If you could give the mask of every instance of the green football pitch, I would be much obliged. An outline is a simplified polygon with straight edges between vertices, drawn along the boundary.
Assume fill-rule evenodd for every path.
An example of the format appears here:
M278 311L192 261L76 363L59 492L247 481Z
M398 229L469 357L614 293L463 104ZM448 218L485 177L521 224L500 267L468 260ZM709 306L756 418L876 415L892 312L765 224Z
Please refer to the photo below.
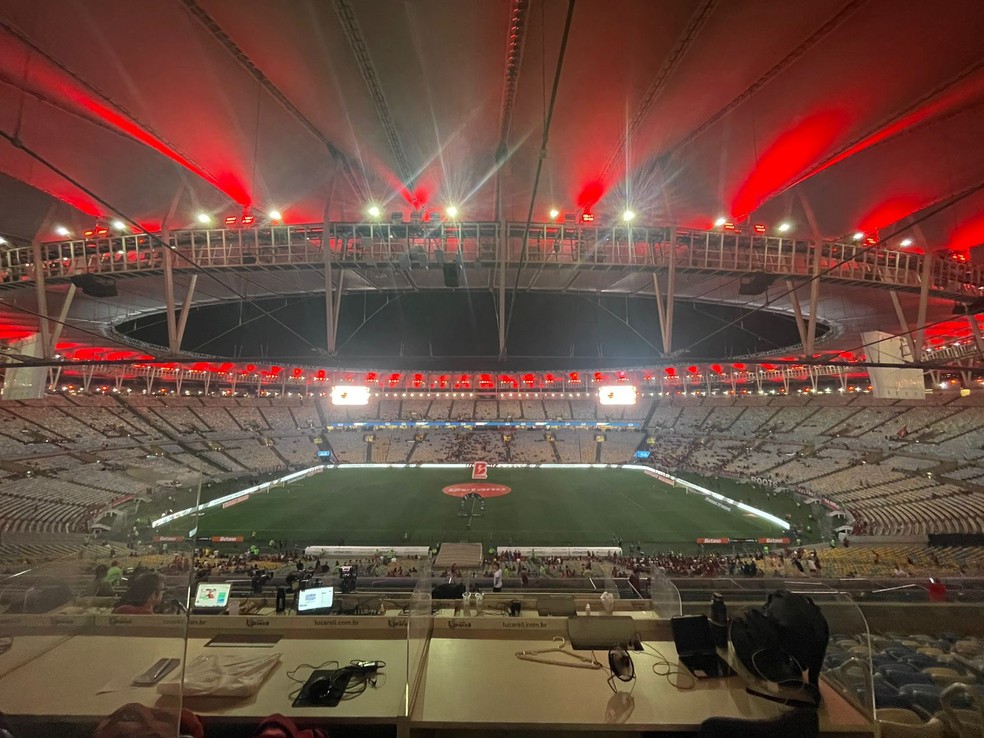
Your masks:
M484 510L474 503L475 517L461 514L473 510L472 500L459 497L468 489L454 489L455 485L471 484L471 468L341 468L333 468L227 507L205 511L198 520L197 536L242 536L247 540L286 540L299 545L431 545L442 542L468 541L501 546L608 546L620 541L651 547L682 549L692 548L699 537L753 538L782 535L781 527L736 508L725 510L699 495L663 483L639 471L615 469L490 468L486 485L503 485L509 492L484 498ZM802 520L806 515L788 497L768 496L766 491L727 480L700 480L714 490L782 518L789 513ZM160 534L187 534L196 522L192 515L166 524Z

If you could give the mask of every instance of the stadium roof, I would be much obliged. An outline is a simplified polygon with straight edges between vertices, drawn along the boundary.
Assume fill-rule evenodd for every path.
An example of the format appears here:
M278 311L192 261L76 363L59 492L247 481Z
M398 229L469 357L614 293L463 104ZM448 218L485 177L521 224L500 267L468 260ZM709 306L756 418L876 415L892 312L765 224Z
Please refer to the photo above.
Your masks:
M497 0L493 2L308 0L285 3L254 0L155 0L151 1L1 0L0 19L0 232L8 239L53 238L56 224L78 231L123 215L156 230L170 211L169 227L189 227L201 209L220 217L248 206L261 217L275 209L289 222L320 222L324 212L337 219L358 219L371 202L386 211L455 205L472 220L494 219L497 184L501 190L503 217L525 221L541 155L543 166L534 210L542 219L549 208L619 213L628 205L641 220L707 228L719 216L777 225L787 219L802 237L812 237L811 217L824 238L875 230L886 243L913 238L913 247L965 249L984 241L984 54L984 6L977 0L940 3L855 0L725 2L718 0ZM548 144L543 148L545 118L550 117Z
M630 209L637 224L709 229L726 220L794 243L832 238L906 251L966 251L984 240L984 99L984 6L977 0L930 3L860 0L725 2L721 0L412 0L294 0L166 0L86 2L79 0L0 1L0 241L11 244L72 239L120 220L154 231L193 228L206 213L214 226L249 212L257 225L364 221L371 205L379 218L455 208L460 221L544 221L592 212L597 226L615 223ZM51 318L65 305L66 328L55 347L142 356L141 348L112 330L123 321L163 311L165 300L160 271L128 278L118 300L66 299L67 281L48 281ZM918 300L912 289L889 300L888 292L827 283L816 296L825 352L857 351L860 330L899 331L899 311L914 321ZM568 291L576 278L583 293L651 296L656 289L652 273L579 269L514 270L516 288ZM790 313L785 283L761 297L747 298L736 277L702 273L679 278L676 296ZM6 276L0 307L0 341L14 341L39 332L29 259L18 259L20 271ZM258 264L239 272L252 300L272 295L317 293L325 284L318 270L270 271ZM971 326L945 295L932 294L925 314L929 346L971 341ZM346 273L345 293L382 289L398 276L413 288L442 285L440 268L409 279L405 270L360 268ZM205 271L194 305L243 299L244 290ZM491 290L494 271L478 269L470 287ZM177 278L183 295L189 274Z

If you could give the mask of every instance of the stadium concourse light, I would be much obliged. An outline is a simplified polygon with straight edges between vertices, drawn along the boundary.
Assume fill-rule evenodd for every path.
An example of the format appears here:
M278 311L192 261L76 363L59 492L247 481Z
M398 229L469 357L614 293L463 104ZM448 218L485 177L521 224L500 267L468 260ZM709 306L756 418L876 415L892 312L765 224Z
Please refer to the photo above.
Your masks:
M914 241L910 238L905 238L899 243L903 247L907 247L912 245Z
M0 245L4 245L7 243L6 239L1 236L0 237Z
M560 211L556 208L552 208L549 212L549 216L551 220L555 219L560 215Z
M727 221L726 217L720 216L714 222L715 227L720 227L724 226Z
M55 229L56 234L62 237L66 237L70 235L69 231L66 227L62 226L57 226Z
M204 212L199 212L196 217L198 222L202 224L207 224L211 222L211 216Z
M623 221L627 222L631 222L636 216L635 212L630 209L627 209L623 212L622 217Z
M120 220L113 220L112 226L115 230L120 231L126 230L127 228L126 224Z
M282 221L282 213L278 210L271 210L268 214L269 218L273 221Z
M791 228L791 224L787 222L779 223L778 231L782 233L788 232Z
M864 233L859 231L853 234L852 239L852 240L857 241L861 241L864 237Z
M371 205L367 210L369 216L374 219L379 219L381 211L379 207L375 205Z
M452 205L446 208L446 214L448 217L453 219L457 217L458 213L458 209Z

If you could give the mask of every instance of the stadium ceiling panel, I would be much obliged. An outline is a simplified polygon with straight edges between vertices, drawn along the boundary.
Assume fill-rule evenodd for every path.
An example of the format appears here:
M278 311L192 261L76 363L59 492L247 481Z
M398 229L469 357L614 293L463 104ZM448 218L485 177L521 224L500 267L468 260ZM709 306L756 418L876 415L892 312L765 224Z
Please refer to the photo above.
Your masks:
M562 1L458 3L450 0L274 3L255 0L190 0L156 3L3 0L0 4L0 126L113 207L149 226L158 226L181 188L172 228L189 225L199 207L220 215L250 205L260 213L279 208L291 222L318 222L329 200L332 218L356 219L371 199L385 211L455 203L474 220L492 218L511 13L518 12L519 65L501 181L505 216L518 221L526 216L568 5ZM981 215L984 156L978 134L984 113L984 67L980 52L984 7L974 0L901 4L888 0L827 0L816 3L610 0L577 0L567 44L538 199L539 209L620 211L628 202L642 219L705 228L718 215L776 222L788 216L804 235L811 235L799 193L810 203L824 237L838 237L859 227L891 234L925 214L918 246L967 248L984 240ZM17 203L20 182L76 210L78 224L117 214L5 141L0 147L0 197ZM44 218L38 215L5 208L0 233L30 239ZM931 211L958 198L938 216Z

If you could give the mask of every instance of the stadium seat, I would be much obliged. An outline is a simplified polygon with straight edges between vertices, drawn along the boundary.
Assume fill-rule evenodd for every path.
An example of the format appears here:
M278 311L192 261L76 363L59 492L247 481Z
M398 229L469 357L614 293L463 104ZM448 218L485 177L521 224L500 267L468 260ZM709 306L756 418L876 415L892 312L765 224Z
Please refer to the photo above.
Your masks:
M931 667L924 670L925 673L930 676L935 684L944 687L957 683L967 681L968 677L949 667Z
M921 672L900 668L901 665L897 666L886 665L878 668L878 672L885 680L893 686L900 689L904 686L911 685L933 685L934 683L930 676Z
M896 708L877 709L876 718L880 728L880 734L882 738L942 738L944 731L944 723L935 717L925 722L922 717L912 710Z
M912 706L921 709L926 715L933 715L941 709L940 696L944 688L934 684L916 683L908 683L899 688L899 695L909 700Z

